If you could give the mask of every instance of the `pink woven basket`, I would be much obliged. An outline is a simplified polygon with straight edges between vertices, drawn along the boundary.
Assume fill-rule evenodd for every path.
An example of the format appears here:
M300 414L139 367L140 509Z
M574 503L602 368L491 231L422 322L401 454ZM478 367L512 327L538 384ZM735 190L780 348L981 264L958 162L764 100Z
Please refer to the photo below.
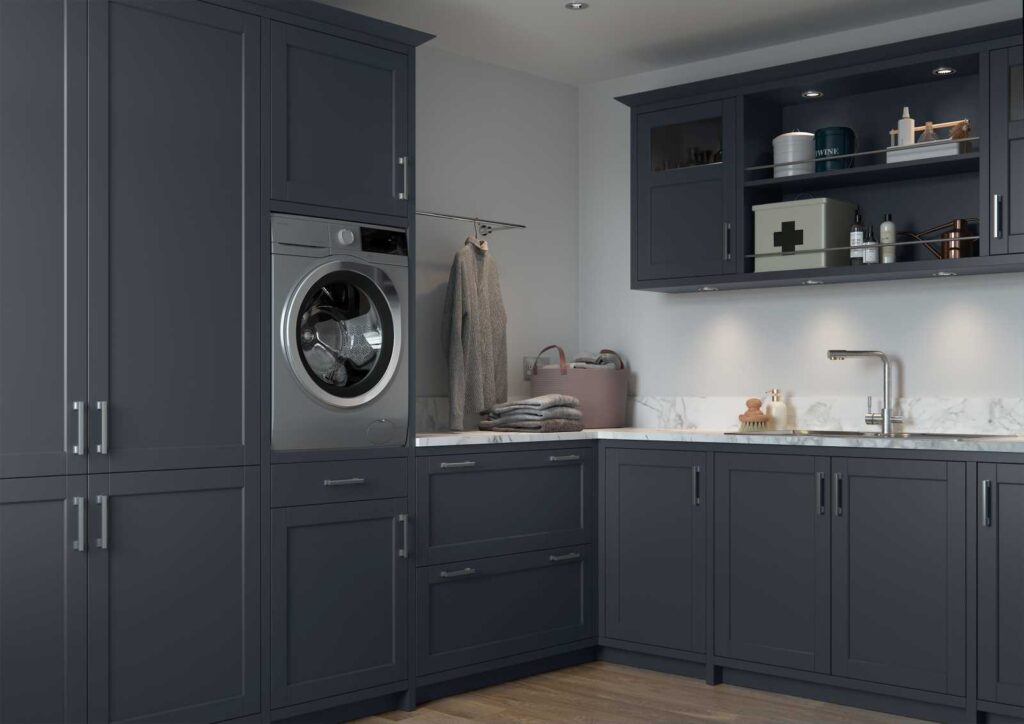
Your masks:
M574 368L568 365L563 349L557 345L548 345L537 356L538 360L547 350L556 349L559 355L559 364L557 368L538 368L536 361L531 374L532 395L559 394L569 395L579 399L585 428L612 428L625 426L628 384L628 373L620 355L612 350L602 349L602 353L613 354L620 361L617 368Z

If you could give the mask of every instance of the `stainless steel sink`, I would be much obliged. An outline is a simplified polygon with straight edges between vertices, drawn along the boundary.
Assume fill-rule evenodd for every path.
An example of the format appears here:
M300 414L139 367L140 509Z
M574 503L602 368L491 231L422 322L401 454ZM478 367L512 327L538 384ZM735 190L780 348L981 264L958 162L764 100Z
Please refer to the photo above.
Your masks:
M727 432L728 435L753 435L811 437L836 437L893 439L947 440L951 441L981 439L1001 438L1005 435L982 434L924 433L910 432L900 432L887 435L881 432L873 431L852 431L791 429L793 430L744 432L736 431Z

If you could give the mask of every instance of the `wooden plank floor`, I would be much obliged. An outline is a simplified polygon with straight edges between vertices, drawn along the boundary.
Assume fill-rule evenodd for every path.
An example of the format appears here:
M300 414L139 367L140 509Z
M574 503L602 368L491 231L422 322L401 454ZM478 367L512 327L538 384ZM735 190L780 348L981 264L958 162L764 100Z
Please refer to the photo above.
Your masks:
M821 702L726 685L708 686L701 680L649 671L603 662L593 662L431 702L411 712L397 711L362 720L366 724L409 722L416 724L462 724L467 722L516 723L562 722L583 724L611 722L738 722L865 723L908 724L914 720Z

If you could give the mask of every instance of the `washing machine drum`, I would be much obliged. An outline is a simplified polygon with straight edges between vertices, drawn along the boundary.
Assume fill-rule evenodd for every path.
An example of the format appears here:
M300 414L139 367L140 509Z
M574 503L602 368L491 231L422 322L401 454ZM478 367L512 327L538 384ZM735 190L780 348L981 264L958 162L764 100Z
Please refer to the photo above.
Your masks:
M350 270L328 272L309 287L299 306L294 331L295 347L304 369L295 371L300 375L305 374L321 391L339 402L361 397L382 384L395 348L395 327L385 290L367 276Z

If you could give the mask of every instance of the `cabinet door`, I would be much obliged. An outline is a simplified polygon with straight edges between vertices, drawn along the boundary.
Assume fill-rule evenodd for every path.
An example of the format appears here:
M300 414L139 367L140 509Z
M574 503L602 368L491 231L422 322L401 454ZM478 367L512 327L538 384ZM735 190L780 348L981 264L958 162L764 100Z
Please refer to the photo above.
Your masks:
M85 22L84 4L54 0L0 2L0 401L0 477L41 476L85 471L84 457L72 455L77 436L77 415L72 412L73 401L85 401L86 338L85 243L82 227L82 154L65 155L65 143L80 143L84 120L81 37Z
M738 253L732 237L732 222L734 215L734 102L730 99L676 109L640 114L635 121L635 180L636 184L634 281L648 281L716 275L735 271Z
M89 3L89 170L90 400L107 402L107 455L97 454L102 434L94 435L90 467L93 472L244 465L258 462L259 256L259 23L255 17L202 2L99 0ZM94 430L103 428L103 414L93 411Z
M125 721L172 722L218 721L259 711L259 612L258 467L90 475L89 648L89 720L94 724Z
M991 211L993 215L990 226L992 238L990 249L991 254L1024 253L1024 46L992 51L990 55L990 118L991 130L990 137Z
M1024 707L1024 584L1024 465L980 464L978 472L980 483L978 566L978 646L978 697L983 700Z
M705 454L667 450L609 449L606 453L603 489L604 511L602 539L604 547L603 607L604 637L693 652L705 651L706 571L706 494L703 473L706 469Z
M403 216L407 213L413 173L408 157L408 97L409 59L408 55L277 22L271 24L270 50L271 158L271 190L273 198L334 208Z
M832 671L834 675L962 696L965 692L966 544L966 464L889 459L841 458L833 460L832 582L833 586Z
M276 708L402 680L407 676L407 526L398 517L408 511L404 499L322 505L277 509L272 512L271 569L271 703Z
M822 673L829 673L829 527L827 486L828 458L808 456L760 454L722 454L715 457L715 653L720 656Z
M86 486L84 476L70 478L58 477L0 480L0 721L27 724L84 721L86 701L86 628L85 611L87 546L83 546Z

